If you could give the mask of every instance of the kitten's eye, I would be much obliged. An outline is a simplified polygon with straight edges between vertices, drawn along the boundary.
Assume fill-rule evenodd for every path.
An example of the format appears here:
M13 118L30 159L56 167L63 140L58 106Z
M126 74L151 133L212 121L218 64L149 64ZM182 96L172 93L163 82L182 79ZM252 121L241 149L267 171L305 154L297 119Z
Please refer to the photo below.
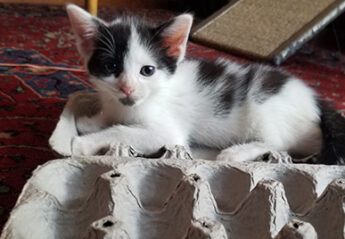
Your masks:
M140 75L141 74L144 76L151 76L153 75L155 71L155 67L154 66L146 65L147 66L143 66L140 71Z
M114 63L109 63L105 65L105 67L106 73L110 74L115 72L116 68L116 64Z

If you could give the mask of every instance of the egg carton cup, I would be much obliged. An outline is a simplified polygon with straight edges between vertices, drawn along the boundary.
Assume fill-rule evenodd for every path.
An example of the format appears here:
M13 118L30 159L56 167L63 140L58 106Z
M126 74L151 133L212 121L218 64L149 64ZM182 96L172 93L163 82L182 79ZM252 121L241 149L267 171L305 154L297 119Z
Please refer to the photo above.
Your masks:
M129 238L133 239L162 238L172 239L181 238L218 238L263 239L267 238L282 239L313 238L336 239L344 238L344 223L345 168L341 166L271 163L260 162L242 163L194 159L180 146L167 150L160 159L134 158L135 152L128 146L116 145L105 156L73 157L50 161L38 167L25 185L11 214L2 232L1 239L23 238L81 238L85 239L104 238Z

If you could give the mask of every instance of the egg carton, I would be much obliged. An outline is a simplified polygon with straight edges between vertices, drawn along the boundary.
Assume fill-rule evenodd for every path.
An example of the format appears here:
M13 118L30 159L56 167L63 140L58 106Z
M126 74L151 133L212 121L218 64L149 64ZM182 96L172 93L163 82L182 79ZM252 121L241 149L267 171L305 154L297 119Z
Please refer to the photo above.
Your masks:
M270 238L279 239L286 238L291 239L304 238L337 239L344 238L344 223L345 167L316 165L271 163L258 162L242 163L193 159L181 146L168 150L160 159L135 158L132 148L125 146L116 146L106 156L74 157L50 161L37 168L26 184L3 230L0 239L21 238L81 238L85 239L104 238L129 238L133 239L162 238L172 239L185 238L219 238L261 239Z

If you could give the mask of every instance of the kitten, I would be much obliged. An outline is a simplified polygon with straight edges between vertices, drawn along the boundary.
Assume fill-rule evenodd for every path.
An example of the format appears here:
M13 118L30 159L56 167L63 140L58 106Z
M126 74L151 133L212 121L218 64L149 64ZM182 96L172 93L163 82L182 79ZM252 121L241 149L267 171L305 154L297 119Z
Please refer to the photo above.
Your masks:
M279 70L263 65L242 65L223 59L213 60L193 60L185 59L187 41L193 18L188 14L182 14L159 26L153 26L132 18L119 18L109 24L93 16L75 5L67 5L67 11L77 42L77 47L87 67L91 81L97 89L100 106L96 115L91 117L87 116L78 118L76 122L79 132L85 135L75 137L72 143L72 153L76 155L95 155L99 150L119 142L130 145L139 152L148 154L156 151L164 145L203 146L222 150L217 159L237 161L250 161L270 151L285 151L297 158L316 154L322 155L315 162L327 164L343 164L345 155L344 143L345 139L345 121L342 116L329 108L317 97L314 91L297 78Z

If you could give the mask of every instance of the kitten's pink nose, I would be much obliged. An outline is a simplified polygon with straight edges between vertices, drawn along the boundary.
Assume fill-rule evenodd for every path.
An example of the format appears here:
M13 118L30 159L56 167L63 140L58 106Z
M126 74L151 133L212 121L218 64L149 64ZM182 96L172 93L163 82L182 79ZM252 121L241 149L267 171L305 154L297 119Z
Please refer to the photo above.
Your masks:
M125 84L121 85L119 88L126 96L130 96L134 90L133 88Z

